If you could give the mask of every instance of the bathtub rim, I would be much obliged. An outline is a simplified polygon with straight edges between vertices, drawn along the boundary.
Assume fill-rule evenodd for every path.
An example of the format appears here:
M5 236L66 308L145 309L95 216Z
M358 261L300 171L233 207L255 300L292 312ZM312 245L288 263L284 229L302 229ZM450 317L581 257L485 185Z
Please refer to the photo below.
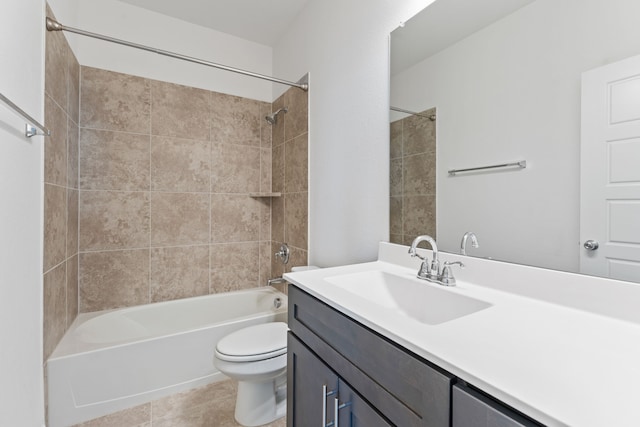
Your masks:
M80 343L74 342L68 337L82 324L100 316L119 311L132 311L149 306L159 307L170 304L183 303L196 299L202 299L247 293L269 293L276 297L282 298L283 302L282 306L269 312L263 311L246 316L236 317L220 322L203 324L187 330L196 331L208 328L214 325L224 325L244 320L258 316L278 316L287 313L288 309L287 295L272 287L259 287L228 292L190 297L139 305L116 308L78 314L52 352L47 361L72 357L84 353L94 352L109 348L125 346L149 341L163 337L168 337L181 334L186 330L173 331L165 333L108 342L92 343L84 342Z

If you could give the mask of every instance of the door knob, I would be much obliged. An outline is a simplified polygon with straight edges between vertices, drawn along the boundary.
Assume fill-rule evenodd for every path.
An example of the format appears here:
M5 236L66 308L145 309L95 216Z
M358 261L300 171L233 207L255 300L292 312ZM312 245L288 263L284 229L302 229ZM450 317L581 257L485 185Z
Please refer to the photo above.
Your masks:
M593 240L588 240L583 244L584 248L590 251L594 251L598 249L599 248L599 244L597 241Z

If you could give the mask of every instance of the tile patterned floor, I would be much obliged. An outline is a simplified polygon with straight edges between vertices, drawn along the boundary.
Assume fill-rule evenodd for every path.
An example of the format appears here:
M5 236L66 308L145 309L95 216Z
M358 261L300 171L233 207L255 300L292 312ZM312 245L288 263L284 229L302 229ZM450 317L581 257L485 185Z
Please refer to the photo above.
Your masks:
M234 419L235 398L237 384L230 380L226 380L174 395L132 408L79 424L73 427L242 427ZM286 419L283 418L263 427L286 427Z

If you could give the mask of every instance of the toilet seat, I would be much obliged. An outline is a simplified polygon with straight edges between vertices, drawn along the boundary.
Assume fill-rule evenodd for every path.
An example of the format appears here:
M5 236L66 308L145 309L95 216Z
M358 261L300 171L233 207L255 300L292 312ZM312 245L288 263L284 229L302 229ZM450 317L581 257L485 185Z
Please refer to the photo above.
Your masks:
M216 347L215 355L218 359L231 362L249 362L270 359L287 353L287 335L288 327L286 323L282 322L271 322L241 329L226 336L219 341Z

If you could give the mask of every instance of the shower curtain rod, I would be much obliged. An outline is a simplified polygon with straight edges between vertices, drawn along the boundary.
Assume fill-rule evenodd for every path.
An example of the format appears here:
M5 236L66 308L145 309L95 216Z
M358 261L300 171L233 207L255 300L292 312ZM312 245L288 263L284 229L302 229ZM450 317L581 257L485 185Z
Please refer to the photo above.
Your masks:
M66 31L89 37L130 47L177 59L224 70L273 82L299 88L304 91L308 91L308 83L298 83L272 77L252 72L215 63L183 55L163 50L142 45L110 37L94 33L71 27L66 26L48 17L46 19L46 29L49 31Z
M436 115L434 114L430 115L426 115L412 111L392 106L390 106L390 110L409 114L426 118L430 119L431 121L435 121L436 119Z

